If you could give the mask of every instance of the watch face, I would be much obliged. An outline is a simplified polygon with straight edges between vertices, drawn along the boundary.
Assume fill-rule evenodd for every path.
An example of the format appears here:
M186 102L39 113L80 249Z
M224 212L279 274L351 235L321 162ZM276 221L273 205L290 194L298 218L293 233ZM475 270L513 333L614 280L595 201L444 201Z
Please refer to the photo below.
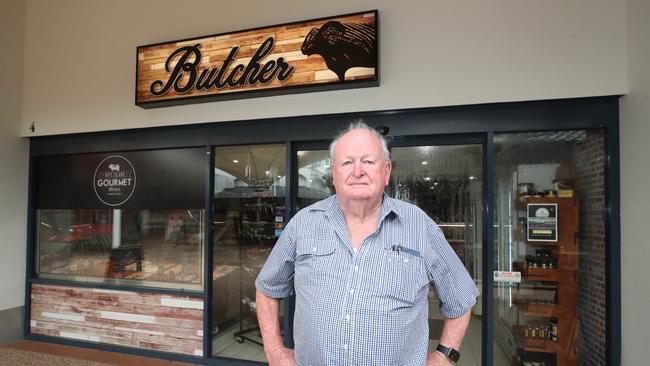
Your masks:
M458 361L460 357L460 353L454 349L452 347L450 350L449 348L449 353L447 356L448 358L454 362L458 362Z
M460 353L456 350L453 348L444 346L439 344L436 349L442 353L446 355L447 358L454 362L458 362L458 361L460 357Z

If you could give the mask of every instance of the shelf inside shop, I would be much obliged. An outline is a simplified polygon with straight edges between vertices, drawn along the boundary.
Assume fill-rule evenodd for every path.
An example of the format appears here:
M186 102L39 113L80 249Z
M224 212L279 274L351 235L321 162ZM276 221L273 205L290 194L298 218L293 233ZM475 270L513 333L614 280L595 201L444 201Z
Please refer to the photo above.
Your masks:
M528 280L539 281L545 281L556 282L560 280L560 272L556 269L530 268L526 268L523 273L523 278Z
M558 309L557 304L531 303L518 302L514 302L524 314L531 316L558 317Z

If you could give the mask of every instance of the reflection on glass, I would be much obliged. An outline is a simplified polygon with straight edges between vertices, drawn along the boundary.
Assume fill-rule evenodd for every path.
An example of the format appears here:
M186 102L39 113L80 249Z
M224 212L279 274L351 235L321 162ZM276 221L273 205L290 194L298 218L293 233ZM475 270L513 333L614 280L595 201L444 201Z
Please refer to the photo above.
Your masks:
M245 145L215 148L215 179L213 232L214 238L213 299L212 317L213 325L213 354L224 357L266 362L262 346L256 315L255 290L254 282L284 226L285 215L285 145Z
M40 277L93 282L106 282L158 287L202 290L203 210L130 210L108 209L48 210L38 210L39 225L38 240L37 271Z
M439 226L450 244L475 280L479 289L481 288L482 268L482 187L483 181L482 172L483 154L481 145L454 145L450 146L432 146L396 147L391 150L393 169L389 195L416 205L426 212ZM473 314L462 349L464 364L479 365L481 358L481 297L473 310ZM443 318L439 311L437 296L432 288L430 292L429 326L430 330L430 350L438 343L434 341L440 334Z
M315 150L311 151L298 151L298 182L299 186L297 200L297 209L299 210L327 197L334 194L334 188L332 184L331 167L331 162L328 150Z
M604 348L600 345L605 344L605 310L604 235L593 235L594 230L604 230L604 139L601 131L561 131L496 135L494 140L495 152L495 270L520 274L521 281L498 280L502 272L495 272L494 295L494 350L495 364L550 365L605 364Z

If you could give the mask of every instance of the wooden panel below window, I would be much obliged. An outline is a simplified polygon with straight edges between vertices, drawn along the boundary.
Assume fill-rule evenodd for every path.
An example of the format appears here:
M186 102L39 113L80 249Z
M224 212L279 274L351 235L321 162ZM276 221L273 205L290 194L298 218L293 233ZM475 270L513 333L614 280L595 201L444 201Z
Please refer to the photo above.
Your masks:
M203 302L201 298L110 290L44 285L32 285L31 297L30 333L88 341L160 351L202 356L203 336Z

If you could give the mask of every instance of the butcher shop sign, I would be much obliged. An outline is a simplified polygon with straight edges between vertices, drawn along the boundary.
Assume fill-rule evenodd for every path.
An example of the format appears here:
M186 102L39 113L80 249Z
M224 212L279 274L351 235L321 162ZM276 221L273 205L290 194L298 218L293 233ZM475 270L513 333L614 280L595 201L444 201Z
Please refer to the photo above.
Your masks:
M292 93L375 86L379 86L378 69L378 15L377 10L253 29L190 39L137 47L136 88L136 105L145 108Z

